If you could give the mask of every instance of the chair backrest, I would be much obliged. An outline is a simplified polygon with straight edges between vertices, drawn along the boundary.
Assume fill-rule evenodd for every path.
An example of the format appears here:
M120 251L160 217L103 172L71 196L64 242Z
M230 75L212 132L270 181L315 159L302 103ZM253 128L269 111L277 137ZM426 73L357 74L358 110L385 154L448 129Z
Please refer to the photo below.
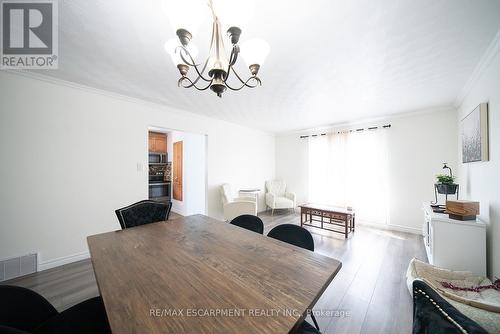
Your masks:
M260 234L263 234L264 229L264 225L261 219L257 216L246 214L237 217L233 219L230 223L230 224L238 226L251 231L256 232Z
M227 183L223 184L222 183L220 190L222 202L223 206L224 205L228 203L233 201L233 197L230 185Z
M286 183L282 180L269 180L271 181L266 181L266 186L267 192L281 197L284 196L286 189Z
M291 224L283 224L275 227L268 233L268 236L275 239L309 250L314 252L314 241L310 232L304 228L300 226Z
M24 331L30 332L44 322L58 314L57 310L43 297L37 293L29 289L17 286L4 285L0 285L0 326L5 326Z
M117 216L123 230L124 229L136 226L167 220L172 206L171 201L167 204L149 200L144 200L114 211Z

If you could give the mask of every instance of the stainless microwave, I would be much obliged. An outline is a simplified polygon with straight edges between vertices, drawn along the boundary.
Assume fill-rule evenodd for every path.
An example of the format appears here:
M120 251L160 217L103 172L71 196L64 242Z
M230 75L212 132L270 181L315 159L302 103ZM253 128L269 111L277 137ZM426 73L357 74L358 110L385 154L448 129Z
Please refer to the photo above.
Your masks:
M149 152L149 164L166 164L167 162L167 154L165 153L161 153Z

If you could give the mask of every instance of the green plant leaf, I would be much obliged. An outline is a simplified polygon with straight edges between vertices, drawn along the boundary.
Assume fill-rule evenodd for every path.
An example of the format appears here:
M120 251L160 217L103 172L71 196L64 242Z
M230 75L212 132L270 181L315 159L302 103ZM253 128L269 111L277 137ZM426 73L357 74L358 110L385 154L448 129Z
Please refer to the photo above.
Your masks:
M438 183L443 184L453 184L455 178L451 176L443 174L438 174L437 176L436 174L437 181Z

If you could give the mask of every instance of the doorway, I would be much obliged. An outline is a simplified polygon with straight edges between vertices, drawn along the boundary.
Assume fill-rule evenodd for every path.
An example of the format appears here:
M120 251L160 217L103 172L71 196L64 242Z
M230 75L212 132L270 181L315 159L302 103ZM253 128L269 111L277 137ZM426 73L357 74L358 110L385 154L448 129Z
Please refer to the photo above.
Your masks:
M184 216L196 214L206 214L207 206L207 169L206 164L207 158L206 145L207 139L205 135L164 128L154 127L150 127L148 132L152 132L164 134L166 141L164 180L168 187L170 194L169 202L172 201L172 211L176 213ZM155 167L150 165L150 179Z

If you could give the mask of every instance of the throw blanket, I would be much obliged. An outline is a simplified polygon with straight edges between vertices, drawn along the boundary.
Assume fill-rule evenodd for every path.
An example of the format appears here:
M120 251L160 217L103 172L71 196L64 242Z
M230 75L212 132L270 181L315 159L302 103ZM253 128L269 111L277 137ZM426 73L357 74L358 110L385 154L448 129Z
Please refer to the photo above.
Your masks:
M410 262L407 273L407 283L410 288L414 279L419 278L429 285L462 313L476 322L491 333L500 333L500 291L493 289L479 289L479 291L471 291L467 288L493 284L488 278L474 275L473 273L466 271L452 271L436 267L413 258ZM442 282L447 282L448 288L443 286ZM459 290L453 287L464 288Z

